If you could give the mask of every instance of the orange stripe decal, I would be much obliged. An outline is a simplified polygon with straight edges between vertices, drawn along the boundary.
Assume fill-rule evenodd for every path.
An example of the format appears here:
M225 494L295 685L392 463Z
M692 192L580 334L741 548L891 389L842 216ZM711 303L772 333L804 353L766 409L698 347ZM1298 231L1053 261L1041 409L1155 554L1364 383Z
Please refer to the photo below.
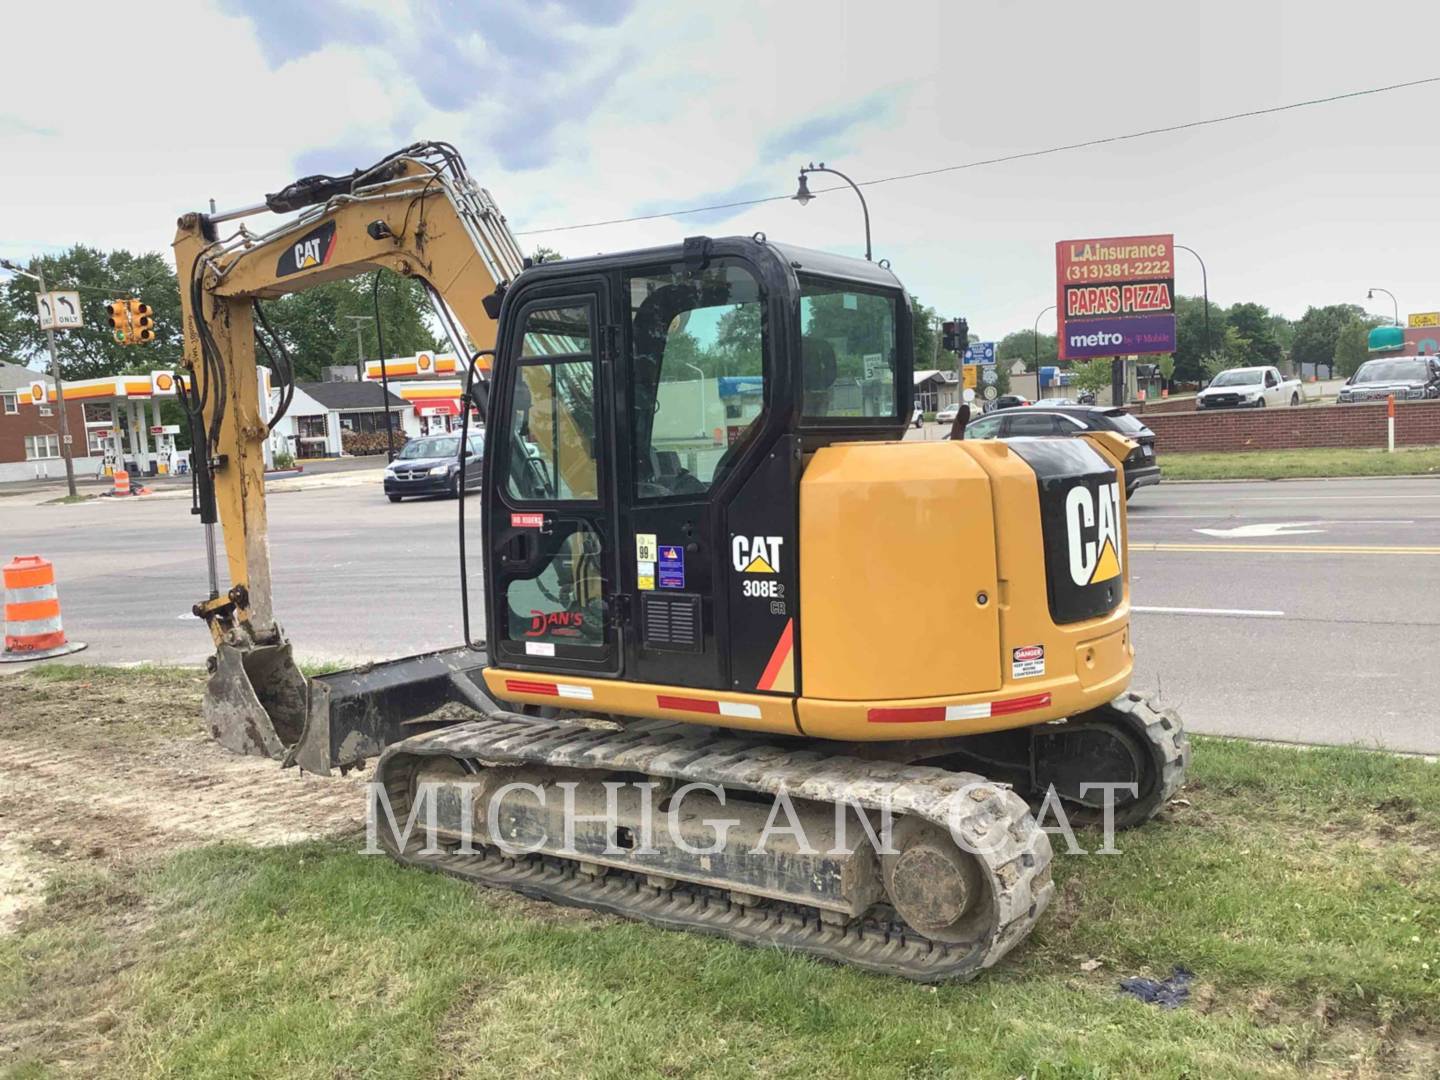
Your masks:
M60 605L58 599L49 599L18 603L10 603L5 606L5 616L7 623L26 622L60 616Z
M793 617L787 622L757 685L757 689L764 691L776 690L793 691L793 664L790 663L793 643Z

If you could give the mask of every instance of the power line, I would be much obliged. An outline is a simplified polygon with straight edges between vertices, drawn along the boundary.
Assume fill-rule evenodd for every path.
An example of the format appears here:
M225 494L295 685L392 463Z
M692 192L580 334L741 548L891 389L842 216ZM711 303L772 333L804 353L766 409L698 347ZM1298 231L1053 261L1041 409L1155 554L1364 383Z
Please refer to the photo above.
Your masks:
M1440 82L1440 76L1430 77L1280 105L1169 125L1040 149L857 182L859 186L871 186L971 169L1199 128L1324 104L1373 95ZM576 224L521 230L514 234L520 236L572 231L758 205L792 199L791 194L766 197ZM844 189L837 185L813 190L815 194Z

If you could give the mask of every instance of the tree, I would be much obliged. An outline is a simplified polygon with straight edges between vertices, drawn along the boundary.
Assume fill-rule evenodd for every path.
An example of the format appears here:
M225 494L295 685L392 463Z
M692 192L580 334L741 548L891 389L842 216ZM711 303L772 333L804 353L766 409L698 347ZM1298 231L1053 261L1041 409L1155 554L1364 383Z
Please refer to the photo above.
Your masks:
M1015 331L1008 334L999 342L996 352L997 360L1006 361L1023 360L1029 372L1037 370L1036 354L1038 353L1038 366L1056 365L1058 361L1058 348L1056 335L1042 333L1037 336L1033 328Z
M946 366L946 360L939 352L940 338L938 329L939 317L935 309L929 307L912 296L912 319L913 365L914 370L942 369Z
M1095 393L1111 387L1113 362L1111 358L1098 358L1092 360L1079 362L1074 365L1072 384L1080 390Z
M1283 351L1272 324L1272 314L1262 305L1247 302L1233 305L1226 314L1226 322L1235 332L1234 339L1227 337L1227 351L1234 354L1236 363L1248 366L1272 365L1278 366L1283 358Z
M1291 349L1292 360L1296 365L1307 364L1316 367L1325 366L1328 374L1333 376L1336 348L1341 330L1351 321L1366 318L1364 308L1354 304L1335 304L1322 307L1309 307L1295 326L1295 333Z
M1369 333L1376 323L1367 318L1353 318L1342 326L1336 337L1336 342L1332 359L1332 374L1337 368L1340 375L1349 378L1368 358L1368 339Z
M156 253L137 254L124 250L105 252L78 244L64 253L33 258L27 267L34 272L37 261L49 289L79 289L85 325L55 335L64 378L87 379L134 371L174 368L182 358L180 304L175 275L167 259ZM0 289L0 352L28 363L46 355L46 338L36 319L36 282L30 278L13 274ZM144 345L128 346L115 342L104 305L108 299L138 298L153 308L156 340Z
M1213 352L1222 340L1226 323L1225 310L1212 302L1209 306L1210 326L1210 342L1207 346L1205 326L1205 303L1200 297L1176 296L1175 303L1177 321L1174 378L1183 382L1199 382L1205 378L1204 360L1208 352Z
M544 245L538 245L535 249L530 257L532 262L537 265L543 263L559 261L563 259L563 255L556 250Z
M289 351L299 381L319 381L326 365L357 363L356 325L361 326L360 341L365 358L377 359L373 273L361 277L325 283L263 304L264 314ZM430 304L421 281L381 271L379 298L384 347L387 357L412 355L418 352L449 348L449 342L437 339L425 318ZM360 316L367 320L356 324L346 316Z

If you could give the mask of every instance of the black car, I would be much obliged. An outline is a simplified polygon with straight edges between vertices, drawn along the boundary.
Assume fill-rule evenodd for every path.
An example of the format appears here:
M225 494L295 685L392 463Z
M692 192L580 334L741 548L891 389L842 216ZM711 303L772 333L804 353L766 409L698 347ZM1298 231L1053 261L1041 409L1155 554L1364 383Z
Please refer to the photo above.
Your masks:
M965 439L1007 438L1025 436L1072 436L1088 431L1114 431L1138 444L1124 462L1127 497L1133 494L1137 488L1160 483L1161 474L1154 451L1155 435L1146 425L1123 409L1088 405L1051 406L1042 401L1028 408L1015 408L988 414L970 422L964 433Z
M1397 401L1440 398L1440 358L1432 356L1396 356L1369 360L1362 364L1341 389L1337 398L1340 404L1383 401L1393 394Z
M384 492L392 503L408 496L441 495L458 495L460 468L458 458L460 435L456 434L423 437L407 442L391 464L386 467L384 475ZM466 490L480 487L483 473L483 435L470 433L465 482Z

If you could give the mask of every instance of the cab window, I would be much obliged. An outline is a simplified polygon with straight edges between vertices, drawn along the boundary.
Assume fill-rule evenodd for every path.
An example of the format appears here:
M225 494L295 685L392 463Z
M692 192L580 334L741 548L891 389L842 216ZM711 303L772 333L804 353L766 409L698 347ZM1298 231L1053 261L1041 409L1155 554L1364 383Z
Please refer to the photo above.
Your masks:
M533 309L525 316L523 348L513 392L510 426L516 437L511 446L506 489L513 498L529 501L592 501L598 498L596 405L591 326L592 318L589 303Z
M766 328L759 282L743 264L719 258L697 272L679 264L627 277L625 292L629 299L629 342L632 379L631 416L635 495L637 499L703 496L735 459L739 446L758 423L766 404Z
M863 289L849 283L801 277L801 340L803 416L810 419L889 418L896 416L897 308L897 294Z

